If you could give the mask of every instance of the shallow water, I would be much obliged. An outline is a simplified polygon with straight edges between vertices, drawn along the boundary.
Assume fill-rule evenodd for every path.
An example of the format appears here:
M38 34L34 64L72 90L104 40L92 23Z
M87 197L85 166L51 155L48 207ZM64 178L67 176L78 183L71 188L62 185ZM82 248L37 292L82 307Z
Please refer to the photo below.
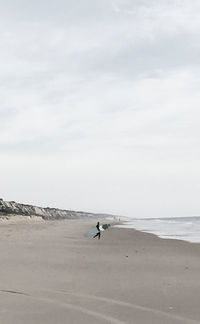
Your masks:
M131 219L125 222L121 225L117 225L117 227L126 228L134 228L134 229L149 233L152 233L162 238L169 239L177 239L186 241L194 243L200 243L200 217L171 217L167 218L155 218L135 219Z

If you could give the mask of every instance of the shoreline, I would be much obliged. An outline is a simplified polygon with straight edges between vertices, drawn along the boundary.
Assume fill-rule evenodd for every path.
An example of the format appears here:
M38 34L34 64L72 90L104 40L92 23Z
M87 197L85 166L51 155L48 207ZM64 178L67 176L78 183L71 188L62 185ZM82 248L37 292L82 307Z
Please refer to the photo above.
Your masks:
M136 232L138 232L152 236L161 240L168 241L176 241L185 243L189 244L198 245L200 246L200 242L193 242L182 239L175 238L169 237L162 237L154 233L146 231L141 230L134 228L129 228L117 227L115 228L119 228L123 230L132 230Z
M101 239L97 240L84 237L84 233L96 224L96 220L79 220L74 220L22 223L10 224L0 227L0 255L1 259L0 276L0 287L1 303L0 322L7 324L13 323L18 324L41 324L70 323L83 324L96 322L100 324L104 323L171 324L196 324L200 322L200 314L199 305L200 293L199 274L200 262L199 258L200 250L200 245L179 240L165 239L160 238L153 234L145 233L132 229L111 228L102 232Z
M124 221L123 224L118 225L119 228L128 229L134 229L146 233L153 234L162 239L166 239L179 240L191 243L200 244L200 238L199 234L200 230L200 217L186 217L182 218L180 222L177 217L177 219L172 218L162 219L163 218L155 219L136 219L138 220L133 219L129 221Z

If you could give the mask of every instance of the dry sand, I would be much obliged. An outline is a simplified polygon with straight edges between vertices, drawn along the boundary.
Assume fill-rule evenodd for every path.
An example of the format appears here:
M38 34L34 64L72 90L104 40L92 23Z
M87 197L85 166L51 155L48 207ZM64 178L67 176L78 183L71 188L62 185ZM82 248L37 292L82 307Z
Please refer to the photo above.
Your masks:
M78 221L36 222L0 222L0 324L64 324L109 323L118 324L122 323L141 324L200 324L200 244L192 244L180 241L160 239L150 234L146 234L133 230L113 228L107 231L103 232L101 240L87 239L82 234L95 224L95 221Z

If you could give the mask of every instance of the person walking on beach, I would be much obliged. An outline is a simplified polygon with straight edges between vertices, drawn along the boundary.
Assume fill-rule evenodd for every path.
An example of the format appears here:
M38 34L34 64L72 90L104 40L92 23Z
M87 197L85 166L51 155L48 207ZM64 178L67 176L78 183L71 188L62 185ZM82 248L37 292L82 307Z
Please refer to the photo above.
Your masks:
M98 231L99 232L92 237L94 238L98 236L98 238L99 240L101 235L100 232L100 228L99 227L100 223L98 221L96 227Z

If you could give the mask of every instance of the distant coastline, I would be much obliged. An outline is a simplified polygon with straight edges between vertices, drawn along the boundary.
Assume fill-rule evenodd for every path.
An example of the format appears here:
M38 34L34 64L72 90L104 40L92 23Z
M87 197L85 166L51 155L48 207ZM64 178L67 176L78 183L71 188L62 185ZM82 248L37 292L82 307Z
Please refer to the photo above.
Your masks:
M52 220L71 219L94 218L105 218L109 217L116 218L116 217L117 216L108 214L87 212L81 211L65 210L57 208L44 207L40 207L32 205L25 204L14 202L16 201L5 201L2 199L0 199L0 218L11 217L17 215L33 217L34 216L39 217L45 220Z

